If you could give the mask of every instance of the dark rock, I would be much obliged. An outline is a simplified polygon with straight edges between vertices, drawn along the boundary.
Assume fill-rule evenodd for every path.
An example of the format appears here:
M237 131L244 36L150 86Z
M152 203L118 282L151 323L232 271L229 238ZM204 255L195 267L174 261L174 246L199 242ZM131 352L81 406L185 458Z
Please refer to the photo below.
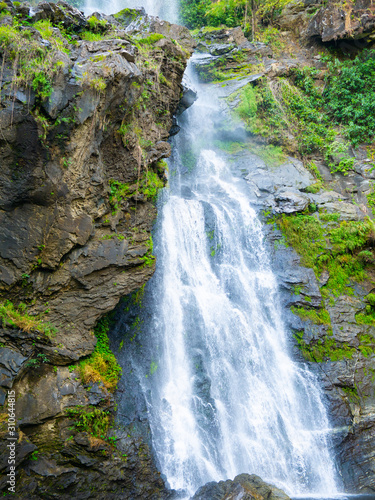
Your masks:
M186 76L183 77L182 84L183 94L178 107L176 114L178 116L191 106L193 105L197 98L197 93L192 87L190 82Z
M213 44L209 46L209 53L215 56L220 56L226 54L235 48L235 44Z
M368 37L372 34L375 27L375 22L374 7L371 0L365 0L351 4L349 9L345 9L342 5L331 2L321 8L311 20L308 25L306 34L310 37L319 36L323 42L340 39L360 39Z
M15 351L7 348L0 348L0 386L11 389L15 378L18 374L23 364L27 358Z
M39 3L37 7L33 8L30 12L30 16L32 23L41 20L49 19L53 24L57 24L61 23L65 29L69 29L73 31L79 32L86 28L88 25L86 18L80 11L69 4L62 1L55 3L43 2Z
M210 482L200 488L191 499L194 500L232 500L236 499L249 500L290 500L290 498L281 490L264 482L261 478L255 475L242 474L235 477L233 481L231 480L217 482Z

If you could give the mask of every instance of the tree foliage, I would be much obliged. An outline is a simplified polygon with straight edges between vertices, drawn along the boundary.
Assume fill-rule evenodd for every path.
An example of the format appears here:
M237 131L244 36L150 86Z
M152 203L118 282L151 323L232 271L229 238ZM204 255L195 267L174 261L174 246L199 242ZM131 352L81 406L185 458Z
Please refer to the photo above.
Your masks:
M182 20L187 27L191 29L198 28L205 26L218 26L223 25L229 27L242 26L246 28L251 23L253 33L255 29L256 22L259 20L266 24L272 24L276 13L282 9L290 0L181 0L181 16Z

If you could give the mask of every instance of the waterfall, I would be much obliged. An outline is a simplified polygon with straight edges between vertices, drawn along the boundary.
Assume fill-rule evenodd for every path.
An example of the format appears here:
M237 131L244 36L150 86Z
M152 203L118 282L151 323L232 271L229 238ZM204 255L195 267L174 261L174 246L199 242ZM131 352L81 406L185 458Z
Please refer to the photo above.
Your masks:
M144 7L147 13L147 14L157 16L165 20L176 23L178 20L178 4L177 0L85 0L84 11L85 15L90 15L94 12L102 12L108 15L116 13L123 9L127 8Z
M334 466L329 447L330 426L317 381L304 364L293 361L289 352L291 334L283 325L276 279L271 270L260 222L249 201L251 189L236 168L235 161L231 162L214 147L213 132L218 120L229 120L219 107L220 85L199 86L198 101L181 117L182 130L173 142L173 154L170 164L170 186L159 199L159 217L154 236L157 271L146 287L142 331L138 336L139 349L129 350L134 371L138 374L147 403L155 453L171 488L185 491L190 496L207 481L227 479L244 472L257 474L293 495L334 495L337 491Z

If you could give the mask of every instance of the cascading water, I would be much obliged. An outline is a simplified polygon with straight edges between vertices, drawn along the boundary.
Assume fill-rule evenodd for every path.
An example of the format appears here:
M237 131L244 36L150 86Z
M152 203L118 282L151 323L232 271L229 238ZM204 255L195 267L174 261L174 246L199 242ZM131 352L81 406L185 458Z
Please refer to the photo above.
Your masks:
M316 380L304 365L293 362L289 354L288 337L282 322L276 282L264 247L262 229L254 209L249 205L250 188L239 172L214 150L212 134L217 118L228 121L228 116L220 114L218 100L221 87L211 85L199 88L199 99L181 118L182 131L174 140L169 189L165 189L159 204L159 219L154 238L158 263L155 275L146 288L144 323L139 338L140 350L134 349L131 362L139 377L147 402L154 449L171 488L185 490L190 495L207 481L231 478L242 472L255 473L293 495L334 495L337 491L334 466L329 449L329 423Z
M168 21L176 23L178 19L178 3L173 0L85 0L84 11L86 15L90 15L94 12L102 12L108 15L116 13L123 9L128 8L144 7L148 15L158 16Z

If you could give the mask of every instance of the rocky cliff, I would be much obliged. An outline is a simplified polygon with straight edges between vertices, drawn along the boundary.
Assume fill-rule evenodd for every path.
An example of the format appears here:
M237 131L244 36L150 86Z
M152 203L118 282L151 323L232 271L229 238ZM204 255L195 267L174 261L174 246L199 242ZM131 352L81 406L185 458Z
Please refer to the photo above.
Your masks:
M225 85L225 81L234 78L222 110L238 120L235 132L223 126L217 130L217 146L244 173L254 193L252 200L264 221L274 268L278 275L287 323L294 335L293 348L297 360L308 363L322 383L330 409L338 466L348 491L375 492L374 437L375 309L373 208L375 204L370 100L365 99L371 84L365 77L372 69L370 57L362 74L356 73L358 65L335 66L328 50L332 43L353 54L372 44L373 19L371 2L337 4L313 2L290 2L277 21L277 27L263 33L262 41L250 43L239 29L200 30L195 43L186 29L147 16L144 11L126 9L115 16L94 15L88 19L64 2L42 3L31 11L27 5L6 1L1 4L0 29L1 66L0 139L0 229L0 355L1 491L7 491L7 393L15 394L17 422L17 498L170 498L149 447L146 423L142 432L130 425L118 426L114 420L116 405L113 395L121 370L109 348L107 312L113 310L120 298L133 292L133 302L138 302L137 291L154 272L151 229L156 214L154 199L166 180L164 158L170 154L169 135L177 131L173 118L183 93L182 74L196 42L200 51L210 55L194 61L200 80ZM349 94L367 107L367 123L341 120L335 84L349 72L348 80L367 82L363 89L351 88ZM233 493L253 497L256 484L266 496L272 493L253 476L238 476L234 481L208 485L197 492L196 498L229 498ZM191 97L180 108L188 107Z
M40 4L31 11L27 4L7 2L2 4L0 32L1 79L0 140L0 294L0 392L2 436L1 491L7 491L7 392L12 389L16 395L17 443L17 498L164 498L168 495L147 446L140 438L112 429L113 395L120 369L109 349L106 324L99 324L95 336L92 331L99 318L113 309L121 297L139 289L152 275L155 265L152 249L151 227L156 216L155 201L158 191L166 182L165 159L170 153L169 137L177 107L183 95L182 76L194 44L187 29L147 16L143 10L125 10L113 17L94 15L87 19L80 12L64 2Z

